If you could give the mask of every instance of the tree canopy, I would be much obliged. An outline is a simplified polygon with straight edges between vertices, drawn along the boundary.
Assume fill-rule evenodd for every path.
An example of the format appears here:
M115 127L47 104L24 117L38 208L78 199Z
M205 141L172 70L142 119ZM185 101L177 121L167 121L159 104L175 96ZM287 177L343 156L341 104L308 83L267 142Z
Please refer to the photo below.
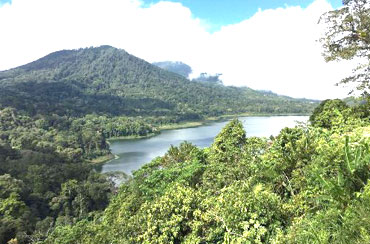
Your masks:
M370 239L369 191L370 165L370 125L369 118L361 117L357 107L349 107L337 100L329 100L323 102L312 117L313 124L283 129L277 137L268 139L264 138L247 137L239 120L232 120L221 131L210 148L200 149L186 142L177 147L171 147L166 154L145 165L133 174L133 179L123 184L103 214L92 220L83 220L71 225L58 225L42 243L172 243L311 243L323 244L336 243L367 243ZM331 112L339 121L346 120L352 123L327 123Z
M343 79L342 83L357 82L357 88L365 94L369 94L370 64L370 2L367 0L343 0L344 7L329 12L323 15L321 21L327 25L327 29L325 35L321 40L322 43L325 50L324 55L327 61L342 59L348 60L355 58L355 61L360 63L354 70L352 75Z

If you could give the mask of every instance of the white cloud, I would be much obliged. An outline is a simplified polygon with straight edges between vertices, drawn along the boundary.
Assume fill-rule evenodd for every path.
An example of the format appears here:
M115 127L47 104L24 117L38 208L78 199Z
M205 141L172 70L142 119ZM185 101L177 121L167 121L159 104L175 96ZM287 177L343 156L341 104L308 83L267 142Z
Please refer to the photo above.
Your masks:
M191 65L196 72L223 73L224 83L228 85L247 86L257 89L271 90L278 93L295 97L303 97L323 99L344 96L348 90L333 87L350 69L350 65L341 63L325 63L322 57L320 44L316 42L320 35L320 27L317 23L320 15L332 7L324 0L317 0L307 8L293 7L286 6L282 8L257 12L254 16L237 24L222 27L220 31L210 34L204 21L193 17L190 10L179 3L162 2L146 7L138 0L13 0L12 5L6 4L0 8L0 70L6 69L30 62L56 50L105 45L111 45L125 50L150 62L167 60L182 61Z

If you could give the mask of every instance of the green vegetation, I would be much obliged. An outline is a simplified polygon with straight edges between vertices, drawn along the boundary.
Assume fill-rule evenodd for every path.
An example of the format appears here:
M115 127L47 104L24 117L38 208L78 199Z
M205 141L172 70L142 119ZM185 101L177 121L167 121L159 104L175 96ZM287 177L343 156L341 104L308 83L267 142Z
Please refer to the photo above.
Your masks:
M87 224L104 216L102 211L106 208L112 195L117 192L114 182L117 178L129 179L125 175L114 173L101 175L94 172L92 165L108 160L112 157L107 140L117 138L135 138L155 135L159 130L173 126L198 125L207 117L241 113L248 111L270 113L282 113L291 112L306 113L311 110L315 104L307 100L300 100L274 95L265 95L247 88L220 87L192 82L175 74L160 69L115 48L105 46L96 48L56 52L34 62L11 70L0 72L0 243L33 243L45 240L52 233L56 233L61 228ZM194 177L192 173L201 172L203 167L200 160L199 164L189 166L190 173L183 177L184 181ZM181 172L181 168L176 168L168 177L172 178ZM65 235L64 240L70 243L76 242ZM165 180L161 186L163 189L168 187ZM159 191L148 186L147 191Z
M369 95L370 65L370 6L368 0L343 0L344 7L337 10L331 11L322 16L322 20L327 26L326 35L321 40L325 49L324 55L327 61L340 60L342 59L347 60L354 58L361 61L359 65L354 70L352 75L342 80L342 83L354 82L357 83L357 89L361 90L365 95Z
M109 116L144 117L159 123L176 123L184 121L192 121L204 119L205 117L248 112L277 114L286 113L310 113L316 104L309 100L302 100L271 94L266 94L247 88L226 87L190 81L179 75L159 68L133 56L122 50L107 46L75 50L67 50L56 52L29 64L11 70L0 72L0 107L12 107L31 116L56 114L60 116L75 117L79 118L89 114Z
M208 117L215 117L246 112L279 114L280 113L308 113L315 105L314 101L296 99L280 96L263 94L248 88L221 87L193 82L171 72L163 70L125 52L108 46L76 50L67 50L56 52L29 64L0 73L0 142L5 143L16 149L54 152L71 161L88 160L94 162L101 161L111 153L106 140L116 138L138 138L156 135L160 129L181 125L198 125Z
M209 148L200 149L186 142L177 147L170 147L166 154L145 165L130 178L121 173L99 174L93 171L91 164L111 157L107 140L120 137L137 137L153 135L161 128L191 122L198 123L206 118L247 113L309 113L316 105L314 101L293 99L266 92L190 81L176 74L163 70L111 46L56 52L34 62L11 70L0 72L0 243L164 243L228 243L370 243L370 98L350 99L351 106L340 100L325 100L310 115L310 124L283 129L276 138L248 138L240 122L235 119L225 126ZM333 11L323 17L330 23L327 36L323 39L327 60L361 57L369 62L369 4L363 0L345 0L345 8ZM345 80L360 82L359 88L365 96L368 91L369 66L366 62L353 75ZM118 176L125 180L118 190L113 183Z
M0 243L6 243L14 238L13 243L32 243L46 238L48 234L55 226L70 225L84 219L90 219L99 214L108 205L109 199L115 189L114 185L107 176L92 172L90 166L80 161L71 161L52 150L43 148L22 150L12 149L8 144L0 143Z
M89 220L85 219L75 224L58 225L43 243L321 243L367 243L370 239L370 189L368 181L370 177L370 118L358 112L364 110L368 105L364 104L351 108L338 100L326 100L318 107L310 119L311 125L283 129L276 138L247 138L241 122L234 120L225 126L209 148L200 149L186 142L177 147L171 147L163 157L157 158L134 173L132 179L121 186L117 195L113 197L103 214Z
M157 132L156 129L139 119L132 119L125 117L112 117L92 115L87 115L81 118L77 118L55 115L38 115L34 117L27 116L23 113L19 113L14 109L10 108L0 109L0 139L3 143L7 143L13 148L21 150L32 150L46 152L54 152L71 161L88 160L110 154L109 146L106 140L113 137L130 136L146 136Z
M156 135L160 129L181 125L198 125L206 118L246 112L263 113L307 113L313 109L315 103L308 100L301 100L275 95L267 95L247 88L221 87L192 82L180 76L156 67L123 51L107 46L102 47L56 52L29 64L11 70L0 72L0 141L20 150L29 150L54 152L71 161L88 160L94 162L101 161L111 153L106 140L116 138L138 138Z

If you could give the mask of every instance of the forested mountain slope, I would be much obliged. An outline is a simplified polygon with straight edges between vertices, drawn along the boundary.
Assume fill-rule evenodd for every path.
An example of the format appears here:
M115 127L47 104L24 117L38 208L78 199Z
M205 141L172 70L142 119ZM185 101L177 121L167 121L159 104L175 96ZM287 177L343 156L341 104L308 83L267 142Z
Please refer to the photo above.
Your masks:
M356 73L344 79L344 83L355 81L365 98L347 100L351 106L340 100L324 100L312 113L309 124L283 129L277 137L263 138L247 137L240 121L234 120L225 126L209 148L199 148L186 142L177 147L171 147L163 157L158 157L134 173L132 178L116 189L108 176L94 172L86 160L109 153L106 137L137 134L142 135L156 132L151 123L172 122L240 111L275 112L306 108L307 102L266 93L262 100L261 93L250 90L192 83L178 75L161 70L120 50L106 47L57 52L28 65L0 73L0 243L16 244L40 243L92 243L157 244L180 243L190 244L221 243L321 244L370 243L370 101L369 94L370 6L368 1L345 0L342 7L322 15L322 20L329 25L323 40L326 60L365 58L367 62L354 69Z
M54 113L60 115L79 116L91 113L115 115L138 116L165 116L174 115L186 120L198 119L204 116L213 116L245 112L268 113L307 113L312 110L315 105L311 101L294 99L287 97L261 93L248 88L224 87L192 82L177 74L163 70L122 50L107 46L75 50L65 50L52 53L34 62L6 71L0 72L0 107L13 107L19 110L26 111L29 115Z
M210 116L248 112L279 113L305 113L317 104L304 100L300 100L258 92L245 88L214 86L192 82L178 75L158 68L121 50L106 46L102 47L56 52L29 64L10 70L0 72L0 243L34 243L45 240L56 227L65 227L89 220L99 219L111 198L117 191L111 180L111 175L98 174L93 169L91 162L101 162L111 157L107 139L112 137L145 136L157 133L160 125L190 120L198 120ZM195 177L198 177L198 165L194 165ZM79 243L77 239L69 242L68 238L62 237L69 243ZM100 243L95 241L82 241L81 243ZM194 178L191 173L187 177ZM51 243L59 242L51 239Z

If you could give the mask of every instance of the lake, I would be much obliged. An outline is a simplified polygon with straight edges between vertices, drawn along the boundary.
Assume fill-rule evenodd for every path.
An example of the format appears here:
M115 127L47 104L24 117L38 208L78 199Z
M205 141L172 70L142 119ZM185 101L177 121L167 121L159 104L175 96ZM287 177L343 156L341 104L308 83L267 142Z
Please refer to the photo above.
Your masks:
M131 176L133 170L137 170L144 164L149 162L156 157L164 155L171 145L178 146L182 141L187 141L203 148L211 145L214 138L229 121L224 121L220 122L215 122L197 127L162 131L160 134L149 138L113 141L110 146L112 153L119 157L101 166L99 170L103 173L113 171L122 171ZM307 122L309 116L265 116L263 117L240 117L238 118L243 124L248 136L269 137L270 135L277 136L281 129L287 127L294 127L299 122Z

